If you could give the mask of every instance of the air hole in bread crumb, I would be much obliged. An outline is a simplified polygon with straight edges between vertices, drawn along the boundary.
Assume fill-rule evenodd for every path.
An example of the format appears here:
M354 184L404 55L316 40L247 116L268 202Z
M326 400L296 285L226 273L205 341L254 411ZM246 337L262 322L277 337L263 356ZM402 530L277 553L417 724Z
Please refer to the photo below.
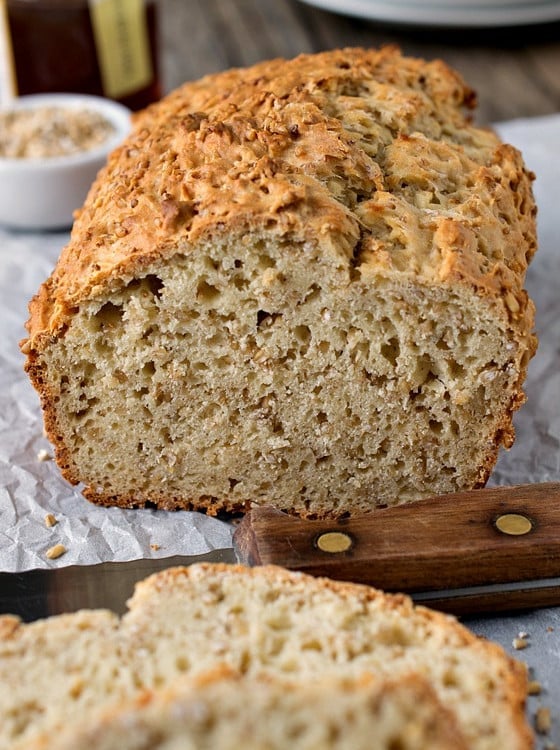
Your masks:
M395 336L386 343L381 346L381 354L392 366L396 365L400 351L399 341Z
M223 356L214 359L214 366L219 369L225 369L231 365L233 360L228 356Z
M240 291L246 290L248 288L249 284L248 280L241 276L237 275L238 276L233 277L232 282L236 289Z
M430 420L429 423L429 428L432 432L436 434L440 434L443 430L443 426L441 422L437 420Z
M183 655L181 655L176 658L175 665L178 672L187 672L190 668L190 663L188 659Z
M296 340L303 344L308 344L311 338L311 332L308 326L302 325L294 327L294 336Z
M110 302L106 302L97 312L94 317L95 323L98 331L106 328L116 327L122 324L123 308Z
M158 276L154 275L147 275L146 278L147 285L153 296L159 299L161 298L161 291L164 286L163 282Z
M192 370L197 371L203 371L208 370L208 364L204 362L200 361L198 362L193 362L191 365Z
M262 310L257 310L257 328L259 328L266 322L272 322L271 320L272 314L266 311Z
M197 285L197 298L202 301L207 303L211 303L215 301L220 295L220 291L214 286L210 284L203 278Z
M312 284L309 289L303 301L304 303L308 303L318 298L321 292L321 288L316 284Z
M260 254L258 258L258 265L260 269L264 269L276 267L276 261L267 254Z
M450 359L448 364L449 372L451 376L457 379L463 379L466 375L466 371L464 367L455 360Z

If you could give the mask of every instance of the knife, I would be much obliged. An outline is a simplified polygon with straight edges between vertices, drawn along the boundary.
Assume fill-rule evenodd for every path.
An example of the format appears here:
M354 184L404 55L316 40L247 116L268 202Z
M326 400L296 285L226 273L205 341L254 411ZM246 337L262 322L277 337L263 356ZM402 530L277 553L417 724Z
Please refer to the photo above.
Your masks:
M81 608L107 607L121 614L136 582L162 568L207 561L253 565L274 564L315 575L367 584L388 591L407 593L417 602L457 615L520 610L560 604L560 482L506 487L496 487L440 496L337 520L302 520L270 507L254 508L242 519L233 536L234 548L217 550L201 556L184 556L26 571L22 573L0 573L0 612L17 614L26 621Z
M239 561L251 565L273 563L311 574L370 585L388 591L408 593L415 601L455 614L465 614L527 609L560 604L560 482L498 487L438 496L406 505L391 507L336 521L302 521L270 508L252 510L233 535Z

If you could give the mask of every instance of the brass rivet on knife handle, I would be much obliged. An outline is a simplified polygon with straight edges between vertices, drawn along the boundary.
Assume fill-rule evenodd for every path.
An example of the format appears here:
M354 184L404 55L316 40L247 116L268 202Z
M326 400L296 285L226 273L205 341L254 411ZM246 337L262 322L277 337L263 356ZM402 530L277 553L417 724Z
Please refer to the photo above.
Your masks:
M501 533L512 536L522 536L532 531L533 527L533 523L529 517L518 513L504 513L497 517L494 522L495 528Z
M348 551L353 546L353 540L351 536L345 533L331 531L320 534L315 540L315 546L323 552L332 553L340 553Z

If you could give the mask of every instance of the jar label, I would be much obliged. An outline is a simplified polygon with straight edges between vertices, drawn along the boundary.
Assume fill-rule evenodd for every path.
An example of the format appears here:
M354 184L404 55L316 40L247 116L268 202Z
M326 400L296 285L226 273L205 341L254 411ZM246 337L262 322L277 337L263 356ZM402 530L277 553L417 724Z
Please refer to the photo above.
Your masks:
M144 0L88 0L92 25L105 96L116 99L121 98L148 85L153 76L146 16Z
M7 106L17 94L17 88L13 52L8 23L6 0L0 0L0 106Z

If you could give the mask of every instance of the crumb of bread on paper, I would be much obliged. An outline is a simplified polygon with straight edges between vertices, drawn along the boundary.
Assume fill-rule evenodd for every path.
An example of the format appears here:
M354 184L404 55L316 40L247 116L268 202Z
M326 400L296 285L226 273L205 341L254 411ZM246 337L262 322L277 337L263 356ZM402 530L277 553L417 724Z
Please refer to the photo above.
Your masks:
M528 695L540 695L542 691L542 687L541 683L537 680L532 680L528 682L528 687L527 689Z
M158 551L161 547L162 546L156 543L152 543L151 542L150 547L153 551Z
M512 643L513 647L517 650L523 650L527 648L529 644L529 643L526 637L525 637L518 636L513 639Z
M551 728L551 713L550 708L546 707L539 707L535 714L535 725L536 731L540 734L548 734Z
M60 557L66 553L67 549L64 545L59 543L59 544L54 545L47 550L45 554L48 559L56 559Z
M52 457L50 453L45 449L40 449L37 454L37 460L40 462L44 462L52 460Z
M46 514L44 519L45 525L47 528L51 528L55 526L58 522L57 518L51 513L47 513L49 514Z

